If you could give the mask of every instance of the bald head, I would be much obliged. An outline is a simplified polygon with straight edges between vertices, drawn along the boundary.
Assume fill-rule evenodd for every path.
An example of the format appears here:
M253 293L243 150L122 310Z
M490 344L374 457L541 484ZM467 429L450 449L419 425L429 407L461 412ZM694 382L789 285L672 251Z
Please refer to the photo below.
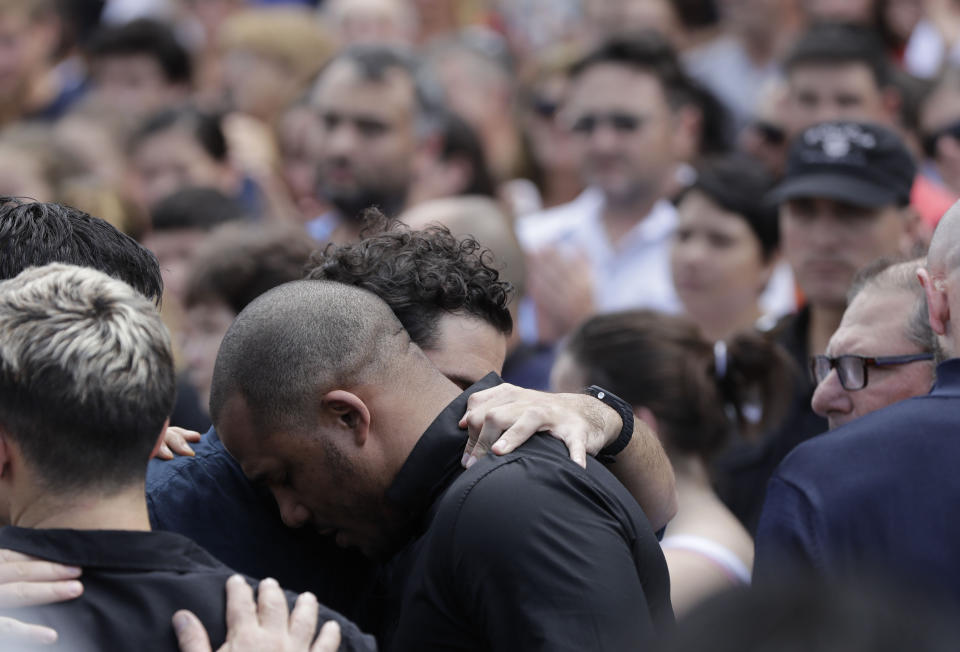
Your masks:
M948 273L960 267L960 202L957 202L944 214L938 224L931 240L927 258L927 267L935 275Z
M226 401L239 392L260 427L295 428L307 423L317 396L330 389L354 387L360 384L377 382L391 372L409 352L411 347L409 338L388 305L371 293L353 286L323 281L301 281L282 285L257 298L240 313L222 341L214 370L210 408L213 421L217 423Z
M500 273L500 277L514 287L517 295L523 295L525 275L524 257L510 220L495 200L481 196L462 196L425 201L401 214L400 220L412 229L421 230L433 224L445 225L457 238L471 237L493 253L495 267Z

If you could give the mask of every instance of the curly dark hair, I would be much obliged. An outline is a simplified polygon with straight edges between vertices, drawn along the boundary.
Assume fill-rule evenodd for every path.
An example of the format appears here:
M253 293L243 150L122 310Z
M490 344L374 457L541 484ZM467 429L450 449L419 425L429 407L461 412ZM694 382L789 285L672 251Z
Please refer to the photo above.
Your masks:
M457 239L445 226L434 226L417 232L397 224L392 224L388 229L353 244L343 245L331 244L313 254L305 272L305 279L335 281L362 287L382 298L391 308L416 344L425 349L436 348L439 319L445 314L454 313L468 315L483 320L505 335L511 334L513 324L508 305L514 290L510 283L499 280L499 272L490 265L492 254L471 237ZM376 221L377 216L368 211L367 221Z

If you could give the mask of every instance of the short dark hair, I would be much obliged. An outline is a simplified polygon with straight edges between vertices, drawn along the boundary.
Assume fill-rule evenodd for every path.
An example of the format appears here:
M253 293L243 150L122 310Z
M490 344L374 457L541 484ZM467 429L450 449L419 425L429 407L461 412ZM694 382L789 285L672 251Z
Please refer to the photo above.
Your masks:
M134 151L146 139L175 127L185 128L209 156L214 160L221 163L226 162L228 157L228 145L222 129L221 118L219 114L203 112L191 107L182 107L162 110L148 117L134 132L128 142L128 151Z
M605 64L616 64L652 74L659 80L666 98L672 107L693 106L699 109L701 116L700 154L713 154L729 150L729 113L717 98L705 87L687 74L676 51L664 36L652 29L629 36L618 36L608 40L573 64L570 70L570 77L574 80L596 65Z
M385 303L361 287L333 282L297 281L276 287L253 300L233 322L223 339L216 359L210 399L210 414L217 425L225 405L237 392L244 398L256 427L268 434L276 428L295 430L308 423L313 414L318 390L379 380L396 373L397 362L410 353L410 338Z
M321 78L328 68L340 62L348 62L356 67L362 80L373 82L382 82L391 71L398 70L407 75L412 80L416 104L421 112L429 113L441 109L444 105L442 88L439 83L422 64L422 60L413 53L405 49L379 44L355 44L346 48L329 61L320 74Z
M292 226L274 225L232 224L223 226L212 233L195 257L187 279L184 305L188 308L204 302L215 300L225 303L237 315L255 298L276 286L299 279L314 247L313 241L301 230Z
M858 63L869 68L879 89L892 85L892 69L880 39L874 31L864 26L844 23L821 23L813 26L797 40L784 61L784 70L788 75L799 66L812 65Z
M206 187L191 187L176 191L156 203L150 210L152 229L156 231L167 231L181 229L197 229L208 231L224 223L245 218L244 209L238 202L228 197L218 190Z
M45 488L59 494L76 490L115 490L143 480L147 463L174 403L175 373L169 335L154 307L131 287L94 269L58 264L29 269L0 283L0 421L22 450L24 456Z
M159 64L168 83L173 84L189 84L192 79L192 63L189 52L177 39L172 29L163 23L156 20L141 18L122 25L104 27L92 37L87 52L92 59L112 57L126 57L134 55L142 55L151 57Z
M694 323L685 317L662 314L647 309L594 316L579 326L569 338L565 350L585 375L584 385L599 385L618 395L633 406L645 406L653 412L667 447L708 458L720 450L736 427L743 434L757 433L760 425L770 425L780 417L791 394L788 390L795 367L787 353L765 336L754 332L739 333L725 342L722 361L718 361L715 345L705 340ZM759 421L750 414L759 410L762 417ZM734 410L735 418L728 417L727 408Z
M128 284L158 305L162 297L163 285L158 261L153 253L105 221L74 208L60 204L23 201L18 198L0 197L0 279L12 278L28 267L58 262L97 269Z
M508 307L513 289L509 283L499 280L498 271L491 266L492 254L472 238L457 239L446 227L432 226L421 231L414 231L398 225L348 246L331 244L311 257L306 274L307 279L335 281L361 287L372 292L388 304L416 344L428 350L436 347L439 321L444 314L457 313L481 319L505 335L512 331L513 323Z
M741 154L731 154L727 156L705 160L697 169L697 178L689 190L701 192L724 210L742 217L759 241L764 259L769 260L779 247L779 224L777 206L766 199L775 182L774 178L768 173L760 162Z

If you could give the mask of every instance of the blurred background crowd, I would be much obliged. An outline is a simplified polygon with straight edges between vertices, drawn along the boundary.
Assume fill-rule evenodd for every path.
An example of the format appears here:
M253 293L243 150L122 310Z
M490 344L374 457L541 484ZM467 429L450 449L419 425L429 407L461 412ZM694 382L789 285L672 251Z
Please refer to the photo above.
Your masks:
M960 197L960 67L960 2L953 0L96 0L0 0L0 194L67 203L107 220L157 254L164 276L163 314L176 342L182 381L172 424L203 431L216 347L234 317L263 290L300 277L311 251L328 243L351 243L372 230L363 210L372 206L416 229L436 221L491 248L493 265L516 289L504 379L525 387L564 389L595 381L647 411L675 465L683 515L695 513L734 558L712 584L749 574L766 480L796 444L877 407L854 395L856 381L828 379L831 364L808 377L808 357L825 353L843 317L856 274L875 261L922 256L939 217ZM920 336L915 352L924 366L911 387L887 391L883 404L930 389L934 346ZM705 578L675 526L673 566ZM673 599L679 613L706 592L701 581L685 596L681 579ZM919 288L888 312L906 319ZM690 381L690 360L702 359L704 372Z

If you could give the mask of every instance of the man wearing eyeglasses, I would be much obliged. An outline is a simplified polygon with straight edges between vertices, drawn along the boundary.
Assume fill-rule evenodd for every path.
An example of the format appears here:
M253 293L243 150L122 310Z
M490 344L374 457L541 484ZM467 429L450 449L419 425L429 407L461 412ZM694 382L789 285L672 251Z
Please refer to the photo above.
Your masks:
M816 385L812 401L812 410L828 420L829 428L833 429L890 404L929 392L934 376L937 342L927 319L927 308L923 290L916 279L916 269L924 263L921 259L892 265L886 262L871 266L861 272L850 293L848 307L844 313L840 326L831 338L824 355L817 355L810 359L811 376Z
M960 205L955 204L942 218L933 236L925 265L916 270L926 297L928 323L946 360L937 365L935 384L930 392L876 410L837 427L833 432L800 445L783 463L770 482L756 542L755 581L782 580L786 572L801 570L833 578L867 576L895 582L912 593L925 593L954 604L960 601L960 522L955 516L955 507L960 501L960 437L960 332L960 327L952 316L960 312ZM853 387L861 383L855 363L830 362L847 366L846 382ZM882 366L867 364L864 392L880 380L870 376ZM874 314L874 329L883 329L888 317ZM900 313L901 320L914 319L915 312ZM921 361L903 362L903 367L927 364ZM892 353L895 343L886 341ZM818 362L821 372L827 364Z
M903 142L893 131L875 124L841 121L820 123L807 128L795 138L789 150L785 175L780 185L774 189L771 199L778 204L781 248L807 301L803 310L779 323L774 335L803 368L810 356L824 353L845 312L848 292L858 271L879 258L909 255L917 239L918 217L908 202L917 167ZM767 484L776 467L797 445L825 431L828 424L810 408L814 385L798 379L789 413L780 426L764 434L759 442L737 442L713 461L713 472L719 496L752 533L756 530Z

